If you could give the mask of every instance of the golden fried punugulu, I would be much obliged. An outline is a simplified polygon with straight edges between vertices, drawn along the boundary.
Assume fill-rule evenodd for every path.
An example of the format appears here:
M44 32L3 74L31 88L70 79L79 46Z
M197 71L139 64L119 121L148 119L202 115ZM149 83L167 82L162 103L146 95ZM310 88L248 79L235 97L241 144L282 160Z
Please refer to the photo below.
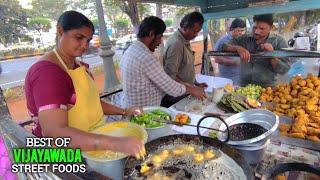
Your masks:
M312 112L317 111L318 106L316 105L311 104L307 104L305 108L307 112Z
M185 149L187 152L191 152L195 151L195 148L193 146L189 145L185 147Z
M303 133L289 133L288 136L295 138L299 138L304 139L305 138L305 134Z
M319 87L320 83L320 80L318 79L317 79L313 81L313 84L318 87Z
M304 87L306 86L306 81L302 79L298 81L299 86Z
M295 97L298 95L298 91L295 89L293 90L292 90L290 94Z
M298 84L298 82L294 77L290 82L291 86L294 86Z
M288 132L290 130L291 126L292 125L284 124L280 124L279 127L280 132Z
M285 98L287 101L291 101L293 99L291 95L287 94L286 93Z
M170 153L168 150L164 150L158 155L163 159L169 158L168 157Z
M146 164L144 164L141 166L140 173L142 173L143 174L149 172L151 168L151 167Z
M307 86L312 89L314 88L314 85L311 83L307 83Z
M198 163L200 163L204 161L204 155L201 153L197 153L193 154L194 161Z
M207 159L211 159L215 157L215 152L214 154L213 150L207 150L204 154L205 158Z
M279 103L281 99L279 97L275 97L272 102L277 103Z
M280 99L280 103L285 104L287 103L287 101L284 97Z
M297 98L293 98L292 101L292 103L298 103L299 101L299 99Z
M300 76L295 76L294 79L296 79L298 81L302 79L302 77Z
M288 104L280 104L280 108L285 109L290 109L290 105Z
M162 157L158 155L153 155L151 159L154 164L161 164L164 159L160 158Z
M300 88L300 86L298 85L296 85L294 86L293 87L294 90L299 90Z
M174 155L178 156L182 156L184 154L184 150L180 148L175 148L177 149L173 149L172 152Z
M275 110L276 111L282 113L284 113L284 110L281 108L280 107L276 107Z

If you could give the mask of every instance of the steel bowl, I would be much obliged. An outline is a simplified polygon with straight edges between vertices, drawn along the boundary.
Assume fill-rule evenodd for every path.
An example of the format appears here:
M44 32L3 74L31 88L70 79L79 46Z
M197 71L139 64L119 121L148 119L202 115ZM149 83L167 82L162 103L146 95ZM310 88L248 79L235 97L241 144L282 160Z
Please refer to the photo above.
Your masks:
M249 164L254 165L260 162L263 158L268 145L270 144L270 140L268 140L264 142L259 144L258 146L256 143L256 146L243 146L233 145L232 147L236 149L241 153L244 158Z
M89 168L98 172L113 179L118 180L122 179L123 172L126 159L127 159L127 155L123 154L121 154L115 158L112 159L95 157L91 155L87 152L82 152L82 156L84 157ZM119 122L114 122L108 123L105 125L96 129L92 133L112 136L123 137L128 137L127 133L132 134L138 138L139 135L141 139L145 144L147 140L147 132L140 126L136 124L128 122L123 122L117 121ZM122 127L118 125L120 123L125 123L124 127ZM107 126L111 128L106 129L103 127L107 127Z
M162 126L161 126L154 128L145 128L148 134L148 142L158 138L161 137L169 135L174 134L173 130L171 129L171 125L165 124ZM158 109L164 112L165 112L171 116L171 120L174 120L175 116L175 113L168 109L163 107L157 106L146 106L148 107L143 107L143 111L146 112L150 112L154 110Z
M266 129L267 129L267 131L261 135L254 138L249 139L240 141L234 141L230 140L226 143L232 145L252 146L256 146L256 144L262 143L266 141L273 132L275 132L278 127L279 123L279 117L275 115L275 114L268 110L258 109L254 109L235 114L226 119L225 120L229 127L236 124L245 123L250 123L259 125ZM219 133L218 135L218 139L221 140L226 139L225 134L226 133ZM225 125L221 123L219 130L225 131L227 129Z

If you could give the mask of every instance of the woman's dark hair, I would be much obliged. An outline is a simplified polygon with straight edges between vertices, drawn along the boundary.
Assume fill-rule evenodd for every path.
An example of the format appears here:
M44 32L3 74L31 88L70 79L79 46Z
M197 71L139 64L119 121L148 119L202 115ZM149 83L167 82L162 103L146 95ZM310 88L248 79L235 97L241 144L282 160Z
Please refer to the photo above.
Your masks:
M230 27L230 31L231 31L237 28L246 28L246 22L244 20L237 18L233 20Z
M195 11L196 12L192 12L188 14L183 17L180 23L180 27L183 28L187 27L188 28L192 28L196 22L197 23L198 23L202 25L204 23L204 19L203 15L199 12Z
M274 21L273 16L272 14L266 14L262 15L256 15L253 17L253 21L255 22L259 21L260 22L264 22L270 25L271 26L272 26Z
M156 35L163 34L166 28L166 26L163 20L155 16L148 16L150 17L146 17L141 23L139 27L139 30L137 36L139 38L141 38L149 36L149 34L152 30L155 34Z
M80 28L84 26L92 29L93 33L95 31L93 23L85 16L82 14L76 11L66 11L59 17L57 25L62 27L63 31L67 31Z

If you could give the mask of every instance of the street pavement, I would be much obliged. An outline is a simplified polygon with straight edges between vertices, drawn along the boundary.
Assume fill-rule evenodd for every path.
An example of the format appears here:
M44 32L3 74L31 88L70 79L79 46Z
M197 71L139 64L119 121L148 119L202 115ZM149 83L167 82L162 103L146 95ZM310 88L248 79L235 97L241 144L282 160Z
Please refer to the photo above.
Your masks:
M0 63L2 67L2 72L0 75L0 86L2 89L6 89L22 85L24 84L24 80L28 70L36 61L39 57L39 56L35 57L30 57L15 59L4 61L0 61ZM90 54L83 57L82 61L89 64L91 69L98 66L101 66L103 63L102 58L96 53L94 54ZM115 52L114 59L120 59L122 54L122 50L116 50Z

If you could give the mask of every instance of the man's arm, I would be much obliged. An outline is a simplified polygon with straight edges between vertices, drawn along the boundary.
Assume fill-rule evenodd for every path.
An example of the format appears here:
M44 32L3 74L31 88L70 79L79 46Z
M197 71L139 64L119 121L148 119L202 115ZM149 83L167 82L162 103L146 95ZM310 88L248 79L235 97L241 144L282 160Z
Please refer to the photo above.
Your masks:
M287 58L275 58L271 59L270 63L272 67L274 72L281 74L285 74L290 68L289 62ZM261 47L263 50L268 51L280 50L287 47L287 45L284 39L280 37L278 37L277 41L278 43L273 48L272 44L268 43L262 44Z
M220 64L230 66L235 66L240 65L240 61L238 60L234 60L230 58L226 57L221 57L223 56L217 57L219 56L215 57L215 61Z
M241 46L234 44L233 43L237 42L233 40L229 43L223 44L222 48L224 52L225 51L232 52L237 52L242 60L247 61L247 63L250 59L250 54L248 50Z
M240 64L240 61L231 59L229 57L217 56L215 57L213 58L215 58L215 62L217 62L219 64L230 66L235 66ZM221 38L216 42L216 44L214 48L215 51L223 51L222 47L223 45L224 44L228 42L223 40L225 39Z

